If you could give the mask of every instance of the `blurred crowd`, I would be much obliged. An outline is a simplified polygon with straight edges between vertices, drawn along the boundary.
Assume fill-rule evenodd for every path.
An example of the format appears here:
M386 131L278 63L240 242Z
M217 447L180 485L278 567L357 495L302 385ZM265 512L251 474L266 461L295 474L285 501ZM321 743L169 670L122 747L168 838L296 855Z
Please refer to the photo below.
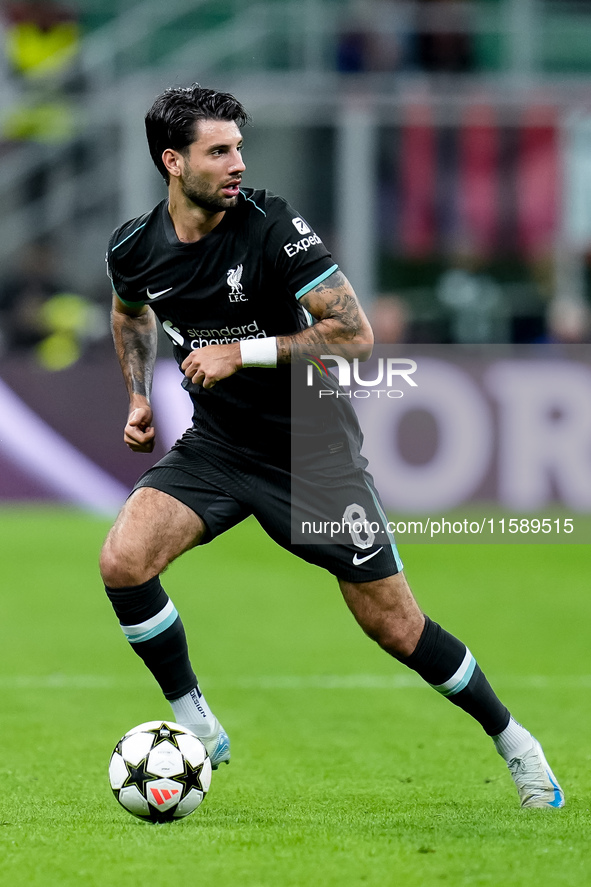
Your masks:
M413 71L463 73L473 70L475 63L474 48L470 25L472 2L453 0L420 0L415 4L401 3L394 0L353 0L338 48L337 69L345 73Z
M75 114L71 101L81 90L82 84L78 63L81 41L81 29L77 10L60 0L4 0L0 4L0 40L4 51L0 55L0 152L6 155L19 145L29 143L66 144L75 131ZM108 322L101 304L87 295L75 292L60 270L59 251L49 238L32 240L0 274L0 359L26 353L47 369L58 370L71 366L108 335ZM22 186L23 199L37 200L45 189L44 176L38 172Z
M380 294L373 302L369 312L377 344L551 344L574 345L591 343L591 308L587 303L569 298L555 298L549 301L544 312L526 335L515 335L510 326L507 313L502 310L502 288L491 278L486 275L472 277L461 269L452 269L442 276L437 291L439 312L435 321L426 321L413 310L412 299L393 292Z
M81 30L76 11L59 0L4 0L0 5L0 39L4 48L0 70L1 87L0 91L1 133L5 142L24 140L47 142L61 142L70 137L74 130L74 113L69 100L81 89L81 78L77 63L81 44Z
M94 300L87 295L72 291L56 267L55 254L50 243L42 240L33 242L25 249L13 268L0 279L0 359L26 354L45 369L56 371L68 368L85 355L93 354L109 340L108 313L105 300L98 298Z

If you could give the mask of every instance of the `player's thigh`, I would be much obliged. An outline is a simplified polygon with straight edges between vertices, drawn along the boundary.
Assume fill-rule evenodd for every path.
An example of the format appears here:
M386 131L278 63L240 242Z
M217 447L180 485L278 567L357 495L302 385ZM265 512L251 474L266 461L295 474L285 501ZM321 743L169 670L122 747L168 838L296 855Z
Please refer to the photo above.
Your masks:
M134 491L123 507L106 540L101 557L101 571L106 583L116 586L138 584L159 573L180 554L198 544L204 536L206 529L203 519L188 506L161 490L142 486Z
M348 463L331 472L309 471L304 474L290 476L288 482L279 474L269 472L265 483L259 486L258 499L253 509L255 515L267 533L281 545L303 559L326 569L338 578L355 583L365 583L391 576L402 570L402 564L382 506L370 475L362 469Z

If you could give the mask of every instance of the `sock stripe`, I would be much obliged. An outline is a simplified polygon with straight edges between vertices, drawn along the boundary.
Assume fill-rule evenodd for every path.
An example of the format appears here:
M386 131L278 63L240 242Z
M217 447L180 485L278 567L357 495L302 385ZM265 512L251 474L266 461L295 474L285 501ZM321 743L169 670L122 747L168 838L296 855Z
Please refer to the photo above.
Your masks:
M451 678L439 685L429 685L438 692L445 696L451 696L457 694L467 686L473 674L476 667L476 661L467 647L466 652L463 660L460 666Z
M141 623L133 625L120 625L123 631L127 640L132 644L141 643L157 636L163 632L175 622L179 615L171 600L169 598L162 610L154 616L147 620Z

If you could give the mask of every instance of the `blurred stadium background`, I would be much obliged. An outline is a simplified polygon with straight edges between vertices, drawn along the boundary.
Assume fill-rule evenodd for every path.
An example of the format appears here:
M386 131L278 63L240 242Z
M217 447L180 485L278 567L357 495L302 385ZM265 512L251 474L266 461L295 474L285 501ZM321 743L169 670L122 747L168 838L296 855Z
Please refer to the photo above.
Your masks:
M17 0L0 4L2 56L0 67L0 364L0 500L59 499L111 513L140 469L120 441L126 403L108 332L109 289L103 261L107 238L116 224L145 211L166 194L144 145L143 116L155 95L168 85L195 81L236 93L254 117L246 138L247 185L280 192L308 217L348 274L372 318L378 341L392 343L589 343L591 332L591 0L167 0L71 0ZM163 339L159 377L163 448L182 430L183 406L176 398L177 377L167 361L168 343ZM591 486L582 478L591 511Z

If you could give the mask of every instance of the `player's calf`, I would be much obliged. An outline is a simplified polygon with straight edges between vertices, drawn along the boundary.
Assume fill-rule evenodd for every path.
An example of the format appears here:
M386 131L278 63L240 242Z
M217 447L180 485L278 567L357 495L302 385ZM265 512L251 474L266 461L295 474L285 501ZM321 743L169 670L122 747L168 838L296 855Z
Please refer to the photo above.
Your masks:
M183 624L174 605L162 587L157 576L139 585L121 588L106 587L106 592L111 602L127 640L155 677L167 699L178 698L191 691L198 683L191 667Z
M388 653L398 659L403 659L413 653L424 628L424 617L411 592L403 573L399 573L379 580L358 583L342 580L338 580L345 601L359 624L366 634Z

